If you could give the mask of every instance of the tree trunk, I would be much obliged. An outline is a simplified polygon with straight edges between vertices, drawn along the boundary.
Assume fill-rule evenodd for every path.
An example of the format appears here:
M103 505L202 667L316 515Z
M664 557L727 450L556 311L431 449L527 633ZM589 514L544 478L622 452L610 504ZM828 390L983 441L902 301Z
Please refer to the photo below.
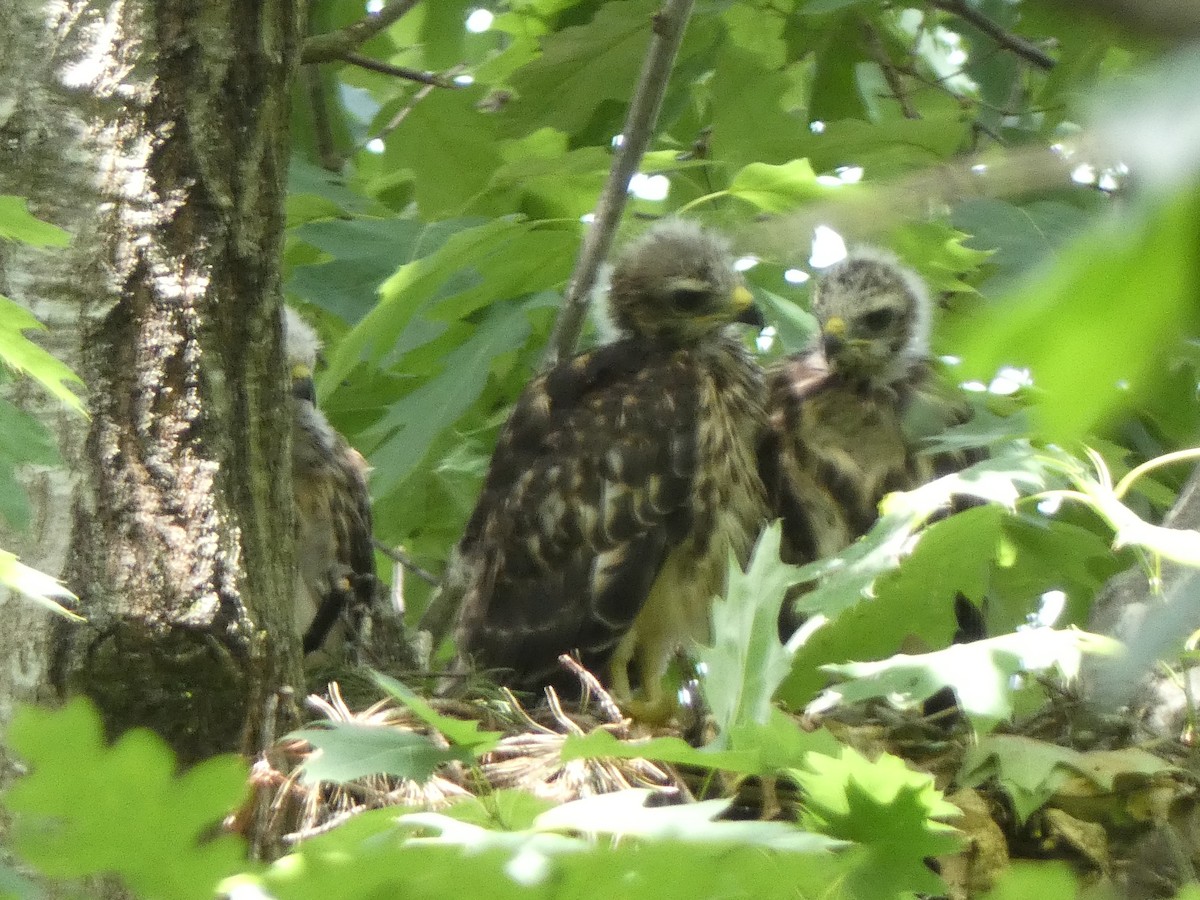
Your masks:
M298 651L290 623L293 528L285 380L280 344L280 250L288 155L287 105L301 37L301 0L6 0L0 14L0 191L28 196L33 213L66 229L75 237L69 250L50 253L11 248L0 260L0 290L29 307L50 327L50 348L84 377L90 421L84 422L25 392L58 436L65 468L31 478L36 520L30 536L0 535L28 564L62 576L79 597L86 625L59 623L10 600L0 651L16 676L0 700L2 715L49 680L58 691L83 692L95 699L111 732L145 724L167 738L184 760L255 746L265 703L284 684L300 684Z

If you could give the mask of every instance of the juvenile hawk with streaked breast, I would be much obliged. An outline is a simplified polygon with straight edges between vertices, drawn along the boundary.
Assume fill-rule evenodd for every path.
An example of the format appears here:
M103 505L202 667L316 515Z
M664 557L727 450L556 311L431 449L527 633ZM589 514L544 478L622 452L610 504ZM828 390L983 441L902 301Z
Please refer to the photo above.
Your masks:
M609 311L620 338L560 363L528 384L501 433L480 498L448 568L441 590L462 598L456 632L460 671L468 661L496 672L499 683L527 690L562 681L558 656L576 651L585 666L604 677L617 699L638 718L663 718L673 705L661 682L677 649L708 638L711 598L723 591L730 551L744 562L768 510L754 455L764 423L762 372L728 325L736 321L761 321L721 239L687 221L669 220L657 224L620 254L611 277ZM641 699L630 703L633 682L641 685Z
M760 465L773 513L783 519L783 554L786 561L801 564L836 555L869 530L878 517L878 505L887 493L912 489L970 462L957 454L930 455L924 439L968 418L966 405L942 389L928 349L932 302L921 279L886 251L861 247L822 273L814 284L811 307L821 327L821 348L780 360L768 373L769 428L760 450ZM784 616L785 631L800 623Z
M293 413L292 452L293 485L297 518L295 620L306 655L318 649L339 623L347 625L347 638L353 640L378 590L372 536L372 518L366 478L368 467L363 457L333 428L316 404L313 374L321 343L312 327L292 308L283 308L284 349L292 385L290 401Z

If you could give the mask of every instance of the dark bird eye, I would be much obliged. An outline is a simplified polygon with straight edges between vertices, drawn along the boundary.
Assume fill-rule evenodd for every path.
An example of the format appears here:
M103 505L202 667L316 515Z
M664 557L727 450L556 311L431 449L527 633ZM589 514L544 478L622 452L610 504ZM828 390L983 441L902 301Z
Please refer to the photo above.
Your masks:
M672 300L676 308L687 311L695 311L701 308L706 302L709 295L707 291L697 288L678 288L672 292Z
M865 326L870 330L875 331L880 331L886 329L894 323L896 319L896 310L889 308L883 308L872 311L863 316L862 321Z

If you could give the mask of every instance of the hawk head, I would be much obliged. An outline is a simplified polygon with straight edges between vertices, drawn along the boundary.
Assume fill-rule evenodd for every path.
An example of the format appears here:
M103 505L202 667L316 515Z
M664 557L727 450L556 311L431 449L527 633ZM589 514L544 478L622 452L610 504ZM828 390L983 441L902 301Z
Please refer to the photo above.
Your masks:
M644 337L678 345L698 343L734 321L762 325L761 313L752 305L752 297L733 268L729 246L723 239L693 223L675 218L660 222L622 251L614 266L608 300L613 323L626 335Z
M860 248L823 272L813 288L812 309L820 324L825 355L831 370L845 378L880 385L890 384L904 377L916 363L927 357L931 302L925 287L917 275L905 267L889 252L871 248Z
M315 404L316 398L313 376L321 350L321 342L315 330L292 307L284 306L282 310L283 342L285 358L291 381L293 395L298 398Z

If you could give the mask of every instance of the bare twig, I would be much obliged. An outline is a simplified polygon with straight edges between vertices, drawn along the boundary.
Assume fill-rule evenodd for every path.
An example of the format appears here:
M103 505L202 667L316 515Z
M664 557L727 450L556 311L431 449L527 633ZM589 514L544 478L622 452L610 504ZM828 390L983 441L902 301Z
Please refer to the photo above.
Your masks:
M458 87L452 79L443 74L423 71L404 66L397 65L366 57L356 53L346 53L336 59L364 69L399 78L437 87L450 88Z
M651 137L694 0L667 0L653 19L653 33L622 133L623 139L615 153L608 180L598 200L594 222L587 232L543 364L548 368L560 358L572 355L585 318L588 304L601 264L607 255L626 202L629 182L635 173Z
M374 136L381 138L388 135L397 128L419 103L435 90L435 85L425 85L415 92L410 101L397 112L395 116Z
M415 562L409 554L399 547L395 548L390 547L377 539L372 539L375 548L394 561L398 563L414 575L432 585L436 586L439 582L438 578Z
M302 50L301 62L305 64L328 62L341 59L396 22L415 6L419 0L394 0L379 12L335 31L307 37Z
M995 41L998 45L1015 53L1040 68L1048 70L1055 66L1055 60L1039 48L1027 40L1008 31L964 0L931 0L932 5L957 16L972 25Z
M576 676L584 687L596 700L609 722L615 725L619 725L624 721L624 717L613 698L601 684L594 674L587 669L577 660L569 654L563 654L558 657L558 661L561 666Z
M917 119L921 116L913 107L906 89L900 79L898 69L892 61L877 30L869 22L865 22L863 28L867 50L878 65L892 94L900 105L902 113L907 119Z

